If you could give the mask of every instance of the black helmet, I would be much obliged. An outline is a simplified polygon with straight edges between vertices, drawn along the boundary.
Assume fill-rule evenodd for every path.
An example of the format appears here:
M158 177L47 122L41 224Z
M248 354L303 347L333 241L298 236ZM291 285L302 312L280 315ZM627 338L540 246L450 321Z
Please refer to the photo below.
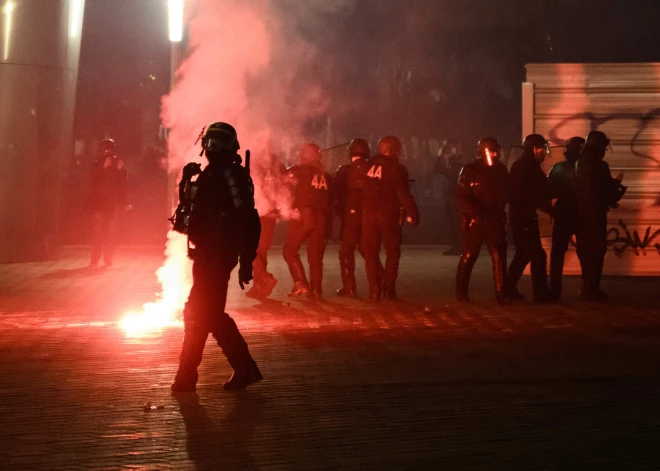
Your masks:
M308 143L301 147L299 151L300 162L301 164L320 165L321 163L321 157L322 149L317 145L312 143Z
M501 146L495 138L491 137L485 137L478 142L478 157L488 166L492 166L499 162L499 158L501 150Z
M110 138L109 138L102 140L99 145L99 148L102 154L107 155L114 155L116 148L116 144L114 140Z
M400 141L397 137L393 136L385 136L379 140L378 145L378 153L383 156L395 158L399 158L401 151L402 146Z
M202 146L204 150L212 152L221 152L226 151L235 152L240 149L236 131L233 126L222 122L216 122L209 125L201 138L202 142Z
M591 131L587 136L585 141L584 148L598 152L603 152L607 149L610 144L610 139L603 132L599 131Z
M585 143L585 139L578 136L576 136L569 139L565 144L564 156L568 161L572 162L576 161L579 157L581 153Z
M524 140L523 145L523 152L522 157L530 156L539 162L542 162L546 157L550 155L550 147L548 142L542 135L538 134L532 134L527 136ZM535 153L535 149L544 149L544 153L540 155Z
M348 147L349 158L356 157L369 158L370 154L370 150L368 142L364 139L360 138L357 138L352 140Z

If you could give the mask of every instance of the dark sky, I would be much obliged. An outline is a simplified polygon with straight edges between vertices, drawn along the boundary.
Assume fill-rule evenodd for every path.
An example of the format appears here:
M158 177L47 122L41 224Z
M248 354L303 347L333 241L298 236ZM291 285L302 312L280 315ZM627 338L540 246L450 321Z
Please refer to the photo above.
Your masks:
M659 2L606 0L359 0L349 12L329 12L316 23L306 23L298 0L271 0L282 8L303 39L317 46L328 64L318 64L320 69L357 64L368 71L365 80L357 81L331 73L328 84L329 92L340 97L360 95L370 98L365 110L330 109L340 123L338 134L388 132L394 128L404 139L411 136L443 138L450 136L469 144L485 134L494 134L506 143L520 139L520 84L524 79L524 64L532 62L587 62L660 61ZM147 110L158 111L160 96L167 92L169 81L169 48L165 0L87 0L82 46L75 131L79 138L101 137L109 131L129 153L141 152L147 131L141 114Z

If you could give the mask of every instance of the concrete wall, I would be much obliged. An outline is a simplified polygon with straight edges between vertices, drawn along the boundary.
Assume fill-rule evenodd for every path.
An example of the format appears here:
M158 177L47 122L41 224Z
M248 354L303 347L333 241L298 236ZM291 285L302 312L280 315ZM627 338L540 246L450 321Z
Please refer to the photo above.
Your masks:
M78 68L83 15L85 0L0 0L0 131L0 262L42 259L53 255L58 245L59 204L63 165L72 151L72 127Z
M609 213L609 247L605 265L605 273L621 275L659 275L660 269L660 63L631 63L627 64L532 64L527 66L527 83L523 87L523 128L527 133L530 129L545 136L555 145L560 145L573 136L585 136L591 130L601 130L611 138L613 149L605 155L613 174L624 173L624 183L629 189L620 206ZM554 163L563 159L563 148L554 148L552 158L543 165L547 172ZM579 265L573 250L568 257L567 272L579 273ZM545 218L545 235L549 235L549 221ZM544 241L549 248L549 238Z

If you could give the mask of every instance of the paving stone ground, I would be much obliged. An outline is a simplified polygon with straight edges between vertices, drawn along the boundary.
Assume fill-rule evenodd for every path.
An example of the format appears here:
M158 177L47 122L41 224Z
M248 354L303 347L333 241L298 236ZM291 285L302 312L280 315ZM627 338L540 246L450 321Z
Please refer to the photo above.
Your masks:
M172 397L168 388L175 372L182 334L181 328L170 328L139 338L128 338L117 324L123 313L153 299L159 288L154 272L163 259L159 248L127 248L120 251L115 266L109 270L85 271L87 251L69 248L57 262L0 265L0 470L56 470L411 469L523 470L608 469L660 469L660 341L660 286L654 278L606 279L605 286L614 299L608 306L577 303L577 279L568 279L564 304L542 307L525 302L502 308L494 303L487 255L480 261L471 290L472 306L455 305L451 297L456 257L442 257L442 248L404 248L398 302L376 304L338 299L331 294L339 281L335 248L326 253L325 302L289 301L285 295L291 286L278 248L273 250L272 270L280 281L271 301L260 303L246 299L232 280L228 310L239 324L266 379L243 393L226 393L220 387L231 371L219 349L209 340L201 369L198 394ZM143 411L146 402L164 406L162 410ZM522 292L529 294L529 278L524 278ZM358 286L366 293L363 275Z

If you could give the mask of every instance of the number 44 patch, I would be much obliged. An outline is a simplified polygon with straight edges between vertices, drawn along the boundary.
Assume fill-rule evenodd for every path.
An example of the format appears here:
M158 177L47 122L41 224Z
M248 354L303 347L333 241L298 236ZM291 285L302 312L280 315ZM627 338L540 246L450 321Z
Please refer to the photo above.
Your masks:
M368 177L376 179L382 180L382 168L383 167L374 165L370 169L367 174Z
M312 186L317 189L323 189L328 190L328 186L324 175L318 176L320 175L314 175L313 179L311 183Z

